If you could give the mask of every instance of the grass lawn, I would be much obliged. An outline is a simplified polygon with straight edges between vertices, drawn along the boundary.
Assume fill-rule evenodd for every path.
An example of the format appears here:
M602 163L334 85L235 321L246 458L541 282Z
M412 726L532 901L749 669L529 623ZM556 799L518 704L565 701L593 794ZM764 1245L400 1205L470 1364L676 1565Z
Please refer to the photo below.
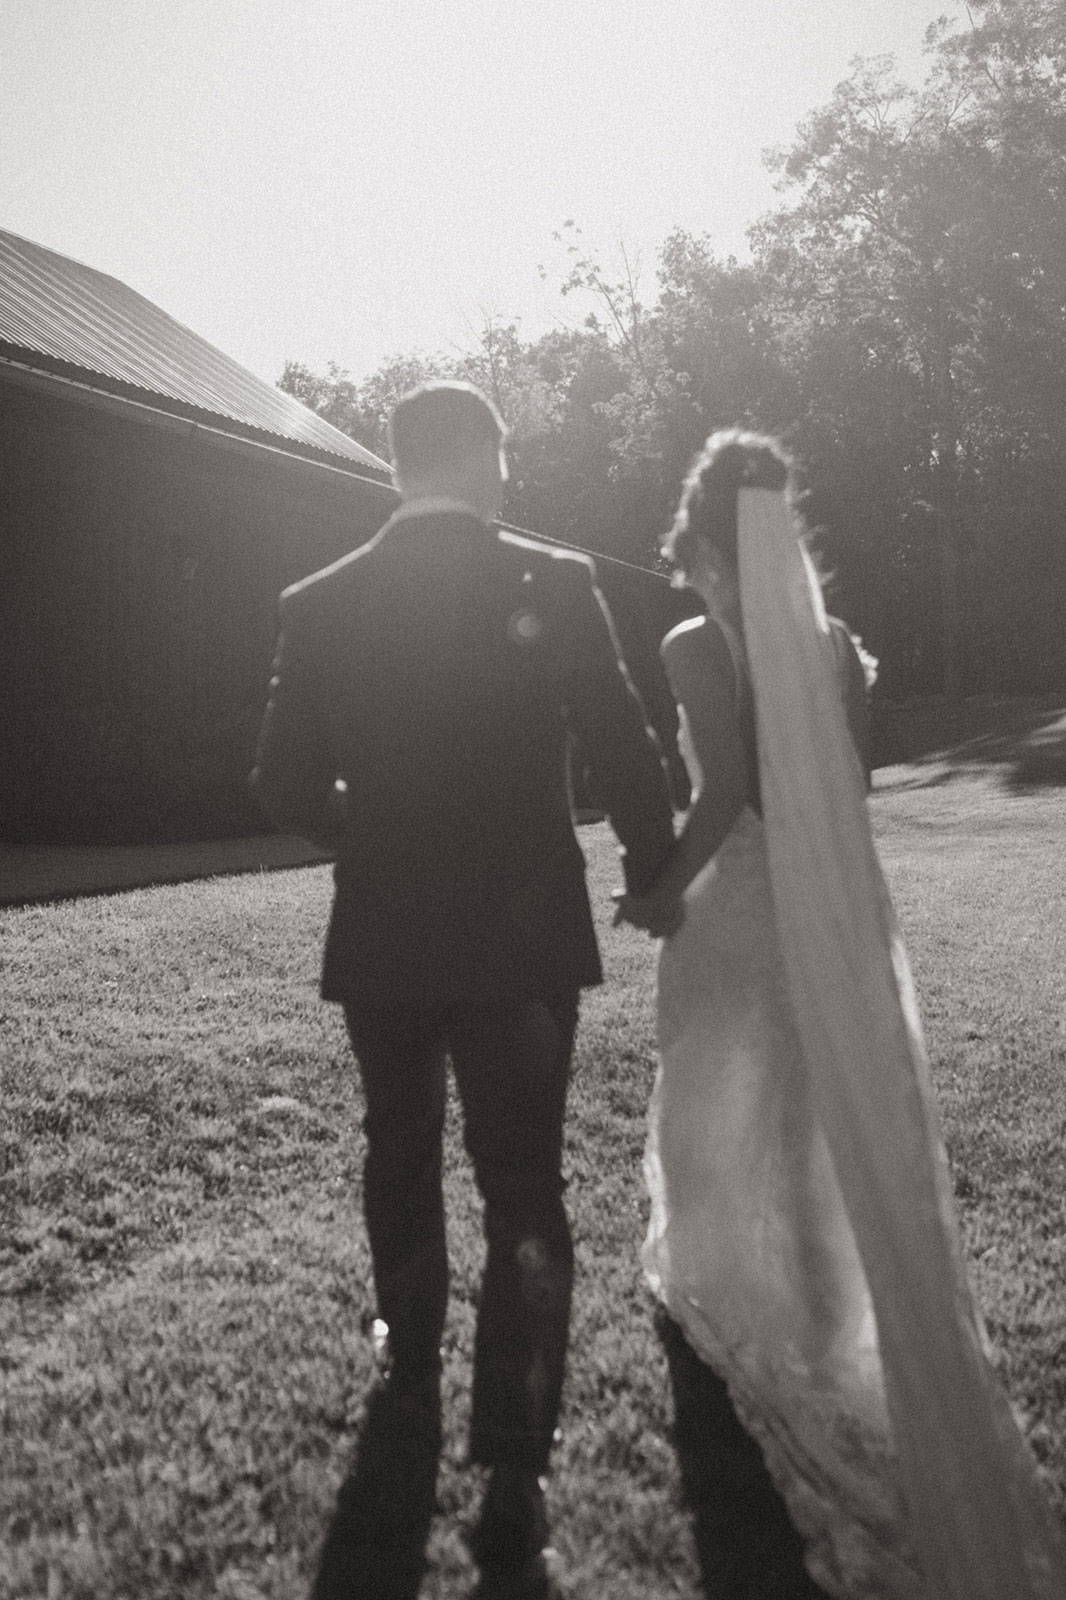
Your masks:
M359 1217L360 1100L338 1013L316 999L318 950L330 892L327 869L311 868L0 912L3 1128L0 1143L0 1600L301 1600L372 1373L361 1322L372 1309L368 1258ZM1066 814L1060 790L1012 796L988 773L930 782L917 767L881 773L872 813L916 972L968 1249L1002 1370L1060 1506L1066 1491L1066 1082ZM641 935L608 929L614 849L603 826L583 830L611 983L585 1000L572 1097L567 1161L579 1264L565 1427L552 1488L557 1540L580 1593L596 1600L658 1600L695 1593L695 1577L667 1434L665 1367L651 1334L637 1257L645 1216L640 1171L644 1107L652 1079L651 949ZM445 1366L450 1420L426 1600L464 1595L472 1576L458 1531L474 1514L477 1478L461 1468L480 1239L477 1200L465 1170L453 1113L447 1158L454 1287Z

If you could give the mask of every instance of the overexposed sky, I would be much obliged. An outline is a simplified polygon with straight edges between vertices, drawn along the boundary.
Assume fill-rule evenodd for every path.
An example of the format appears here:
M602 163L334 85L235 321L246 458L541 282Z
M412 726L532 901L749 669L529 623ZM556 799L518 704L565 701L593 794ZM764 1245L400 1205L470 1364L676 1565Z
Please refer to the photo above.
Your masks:
M940 14L963 12L950 0L432 0L4 0L0 7L0 225L114 274L272 382L289 356L320 368L331 358L363 377L388 353L472 345L486 317L518 322L525 337L580 318L580 309L557 293L566 260L550 236L569 217L607 263L620 240L641 259L648 295L654 292L655 249L675 225L708 235L719 254L745 253L745 227L776 201L759 155L766 146L788 144L799 119L827 99L856 54L894 53L905 77L921 78L923 29Z

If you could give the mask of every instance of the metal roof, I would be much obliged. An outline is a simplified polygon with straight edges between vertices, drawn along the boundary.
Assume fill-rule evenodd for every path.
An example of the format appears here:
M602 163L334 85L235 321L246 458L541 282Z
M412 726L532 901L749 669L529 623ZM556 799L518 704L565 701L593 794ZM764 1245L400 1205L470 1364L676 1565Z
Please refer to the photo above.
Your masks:
M303 455L372 470L377 475L389 472L389 465L293 398L253 374L118 279L0 229L0 362L13 361L215 426Z

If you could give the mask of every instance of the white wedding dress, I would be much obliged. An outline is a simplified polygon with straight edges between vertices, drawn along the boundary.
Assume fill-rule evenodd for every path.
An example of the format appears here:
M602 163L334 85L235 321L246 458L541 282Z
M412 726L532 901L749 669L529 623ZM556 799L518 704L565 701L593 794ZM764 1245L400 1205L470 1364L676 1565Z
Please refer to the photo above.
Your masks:
M659 1071L650 1107L645 1169L653 1206L644 1259L652 1284L698 1354L728 1381L739 1413L758 1440L809 1548L811 1571L830 1594L907 1597L921 1594L905 1545L902 1519L886 1457L889 1432L872 1303L825 1139L820 1132L789 1000L775 922L763 822L747 805L721 848L686 892L683 928L661 948L658 991ZM702 775L685 737L680 742L695 788Z
M805 1540L808 1566L817 1583L838 1600L1064 1600L1062 1546L1034 1466L986 1357L983 1332L967 1286L906 960L869 836L862 779L849 742L821 595L779 494L740 492L740 549L744 630L756 708L763 818L747 804L719 851L687 889L683 926L661 949L658 994L659 1070L651 1103L646 1164L652 1211L643 1260L651 1284L698 1354L724 1378ZM683 737L682 748L696 786L704 776Z

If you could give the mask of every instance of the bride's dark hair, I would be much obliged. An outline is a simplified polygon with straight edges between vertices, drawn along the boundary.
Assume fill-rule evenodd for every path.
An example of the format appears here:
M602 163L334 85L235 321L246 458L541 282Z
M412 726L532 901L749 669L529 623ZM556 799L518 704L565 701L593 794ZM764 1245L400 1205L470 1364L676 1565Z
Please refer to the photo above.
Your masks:
M701 545L709 546L712 559L730 571L737 566L737 493L743 487L783 490L795 488L795 465L778 440L770 435L733 428L712 433L696 457L685 480L674 520L661 552L675 567L682 582L696 565Z

